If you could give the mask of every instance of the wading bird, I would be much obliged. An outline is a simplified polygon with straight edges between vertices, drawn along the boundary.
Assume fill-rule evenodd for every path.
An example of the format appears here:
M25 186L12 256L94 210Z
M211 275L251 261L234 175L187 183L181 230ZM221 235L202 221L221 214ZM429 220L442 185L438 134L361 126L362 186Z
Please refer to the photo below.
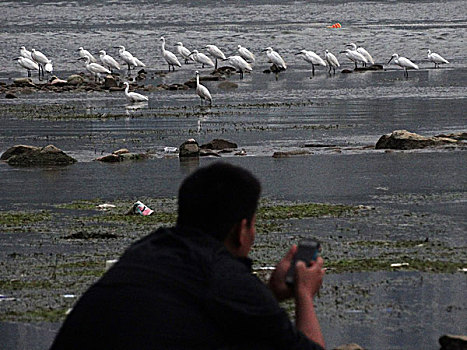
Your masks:
M143 66L137 62L143 63L142 62L136 59L130 52L126 50L124 46L118 46L114 48L120 49L119 50L119 55L123 61L124 60L126 64L127 62L128 68L128 75L131 75L131 67L132 67Z
M278 71L285 70L286 70L287 67L285 62L281 56L275 51L271 47L268 47L262 51L266 51L266 54L270 62L276 67Z
M176 51L184 60L187 65L189 60L194 61L194 60L190 55L190 50L185 47L184 47L182 42L177 42L174 46L176 47Z
M255 56L251 51L246 48L241 46L242 45L238 45L238 51L240 55L243 59L249 63L254 63L255 61Z
M177 58L174 53L165 49L165 39L162 35L160 38L161 44L161 50L163 57L167 63L169 68L169 73L170 71L171 66L174 72L175 70L175 65L181 67L181 64Z
M17 60L19 65L24 68L27 69L28 75L28 77L31 77L31 70L39 70L39 67L37 63L30 59L25 57L18 57L13 60Z
M312 51L302 50L294 55L298 55L304 59L304 60L312 65L312 76L314 76L315 69L315 65L321 65L325 67L326 67L326 62L318 55L314 52Z
M131 102L143 102L148 101L148 97L138 93L134 92L129 92L129 84L128 82L124 82L125 86L126 86L125 91L125 95L128 101Z
M193 50L190 54L190 56L192 56L195 62L202 64L202 68L204 68L204 65L207 65L211 67L215 67L215 65L211 59L209 57L202 53L198 52L198 50Z
M355 63L355 68L357 68L357 63L361 61L362 65L368 63L368 60L361 54L355 50L346 49L345 51L341 51L340 53L344 53L348 59Z
M206 48L208 52L211 56L215 58L215 69L217 69L218 59L223 60L227 59L226 58L225 54L215 45L206 45Z
M408 69L414 69L418 70L419 69L418 65L417 65L408 59L409 58L399 56L396 52L387 63L389 64L394 58L394 63L399 66L403 68L404 68L404 74L407 78L408 76Z
M41 70L42 72L42 77L44 77L44 66L49 63L51 62L43 53L34 49L32 49L31 56L34 61L38 64L39 68L38 70L39 74L39 80L43 80L41 78Z
M85 60L85 64L86 70L88 70L94 77L94 78L96 82L101 73L111 74L110 70L109 70L103 66L96 63L91 63L89 57L86 56L79 59L80 60Z
M199 83L199 72L197 71L195 72L196 76L196 92L198 96L199 96L201 100L201 103L202 105L204 100L208 100L210 105L212 105L212 98L210 93L208 89L203 85Z
M22 46L21 48L20 46L20 56L27 58L31 60L33 60L31 54L31 52L24 47L26 46Z
M356 51L366 58L367 62L362 64L364 65L362 66L366 66L367 63L369 63L372 65L374 65L374 60L367 50L366 50L362 47L358 47L357 49L357 45L355 43L351 43L346 46L351 46L354 51Z
M99 57L102 64L110 70L115 69L120 70L120 66L116 60L111 56L105 53L107 52L103 50L100 50L99 53Z
M83 49L83 47L79 47L77 51L79 52L80 59L81 58L87 57L89 58L91 63L96 63L97 61L91 53L87 50Z
M329 74L331 74L331 69L333 69L334 74L337 67L340 67L340 65L336 57L332 53L327 50L325 50L325 58L329 66Z
M439 65L442 64L447 64L450 62L448 61L438 54L433 52L430 51L432 50L428 50L428 59L434 63L435 64L435 68L439 68Z
M235 56L230 56L224 59L228 61L230 65L237 69L240 73L240 79L243 79L243 75L244 71L252 72L252 66L240 56L238 55L233 55Z

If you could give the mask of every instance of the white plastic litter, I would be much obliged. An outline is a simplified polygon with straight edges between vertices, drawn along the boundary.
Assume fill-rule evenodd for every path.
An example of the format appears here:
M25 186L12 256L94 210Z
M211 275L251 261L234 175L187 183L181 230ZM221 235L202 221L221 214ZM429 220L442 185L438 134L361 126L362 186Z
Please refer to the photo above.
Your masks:
M398 267L409 266L409 263L393 263L389 266L394 267Z

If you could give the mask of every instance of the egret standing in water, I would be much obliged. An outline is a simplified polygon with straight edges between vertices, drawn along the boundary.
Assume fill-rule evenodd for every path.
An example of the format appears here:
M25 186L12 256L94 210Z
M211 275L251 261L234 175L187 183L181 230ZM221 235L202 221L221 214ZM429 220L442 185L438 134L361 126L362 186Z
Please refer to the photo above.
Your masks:
M126 85L125 91L125 95L128 101L131 102L143 102L148 101L148 97L138 93L134 92L129 92L129 84L128 82L124 82L125 87Z
M97 81L97 78L100 77L100 73L111 74L110 70L96 63L91 63L89 57L86 56L78 60L85 60L85 64L86 70L88 70L94 77L95 81Z
M210 93L208 89L203 85L199 83L199 72L197 71L195 72L196 76L196 92L198 96L199 96L201 100L201 103L202 105L204 100L208 100L210 105L212 105L212 98Z
M208 52L211 56L215 58L215 69L217 70L218 59L225 60L226 58L225 54L215 45L206 45L206 48Z
M312 51L302 50L294 55L300 55L304 60L312 65L312 76L314 76L315 70L315 65L321 65L325 67L326 67L326 62L318 55L314 52Z
M82 58L88 57L89 58L91 63L96 63L97 61L91 53L87 50L83 49L83 47L79 47L77 51L79 52L79 56Z
M325 58L329 66L329 74L331 74L331 69L333 69L334 74L337 67L340 67L340 64L334 54L333 54L327 50L325 50Z
M103 65L109 69L111 71L113 67L113 69L120 70L120 66L116 60L111 56L105 53L107 52L103 50L100 50L99 53L99 57Z
M136 67L140 66L144 67L146 65L145 64L135 57L128 51L127 52L124 46L118 46L114 48L118 48L120 57L127 63L128 67L128 75L131 75L131 67Z
M396 52L387 63L389 64L394 58L394 63L399 66L403 68L404 68L404 74L407 78L408 76L408 69L414 69L418 70L419 69L418 65L417 65L408 59L409 58L399 56Z
M184 59L186 65L187 64L189 60L194 61L194 60L190 55L190 50L185 47L184 47L182 42L177 42L175 45L177 53Z
M224 60L227 60L231 66L235 67L239 72L240 70L240 79L243 79L243 75L244 71L252 72L252 68L251 65L240 56L238 55L233 55L235 56L230 56Z
M41 70L42 72L42 77L44 77L44 66L49 63L51 63L51 61L41 52L34 49L32 49L31 56L33 60L37 63L39 67L38 72L39 70L39 80L43 80L41 78Z
M265 48L262 52L266 51L266 54L270 62L275 66L278 71L285 70L287 69L286 63L280 55L270 47Z
M175 70L175 65L181 67L181 64L177 58L174 53L165 49L165 39L162 35L160 38L161 44L161 50L163 57L167 63L169 68L169 73L170 71L171 66L174 72Z
M238 45L238 51L240 55L243 59L249 63L254 63L255 61L255 56L251 51L246 48L241 46L242 45Z
M439 65L442 64L448 64L449 62L441 56L439 54L432 52L428 48L428 59L434 63L435 64L435 68L439 68Z
M31 52L24 47L26 46L22 46L21 48L20 46L20 56L27 58L30 60L34 60L33 59L31 55Z
M353 51L356 51L366 58L367 62L362 63L364 64L362 65L366 67L366 64L369 63L372 65L374 65L374 60L367 50L366 50L362 47L358 47L357 49L357 45L355 43L351 43L346 46L352 46Z
M199 50L193 50L190 54L190 56L192 56L195 62L202 64L202 68L204 68L204 65L207 65L211 67L215 67L215 65L213 61L208 57L204 54L197 51Z
M355 50L346 49L345 51L341 51L340 53L344 53L348 59L355 63L355 68L357 68L357 63L361 61L362 65L368 63L368 61L362 54Z
M17 60L19 65L24 68L27 69L28 75L28 77L31 77L31 70L39 70L39 66L37 63L30 59L25 57L18 57L13 60Z

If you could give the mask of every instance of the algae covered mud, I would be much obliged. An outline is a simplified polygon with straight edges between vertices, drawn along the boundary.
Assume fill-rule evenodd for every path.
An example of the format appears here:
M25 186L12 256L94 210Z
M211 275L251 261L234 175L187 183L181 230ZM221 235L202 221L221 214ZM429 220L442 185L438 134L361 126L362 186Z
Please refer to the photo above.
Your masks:
M9 349L47 349L67 311L86 288L104 273L106 260L116 259L126 247L158 226L174 223L177 188L184 177L199 166L215 161L212 157L185 163L163 149L176 146L193 137L201 144L218 137L236 142L246 156L224 154L222 159L249 168L264 183L257 240L253 255L256 272L261 278L293 242L310 235L322 240L328 271L317 309L329 348L343 343L356 342L368 349L438 349L437 338L446 333L467 334L465 301L467 256L466 252L466 150L450 148L384 152L373 148L380 136L401 128L427 136L466 131L467 59L464 53L466 20L463 2L359 1L326 1L304 2L251 1L241 6L236 2L203 2L167 1L160 4L144 1L43 2L30 1L0 3L5 19L0 25L1 82L11 86L13 79L24 75L12 60L22 45L41 50L54 60L55 73L60 79L84 71L83 62L76 62L77 48L102 49L118 57L112 46L123 45L147 64L147 77L139 85L181 84L193 77L196 68L206 77L212 71L189 64L168 74L160 52L159 36L164 35L170 46L179 40L194 50L213 43L232 55L240 43L258 55L253 71L240 80L238 75L226 76L224 81L204 81L214 99L213 107L201 107L193 89L145 91L150 100L146 106L128 105L122 91L20 91L15 99L0 99L0 154L15 143L42 146L53 144L79 160L69 167L17 168L0 162L0 343ZM303 49L338 53L351 41L367 48L385 71L328 75L327 68L317 67L313 79L308 65L294 54ZM149 151L155 156L144 161L104 164L91 160L122 147L136 153ZM278 75L262 73L270 66L260 50L272 45L285 59L289 68ZM411 58L421 67L406 79L398 68L385 65L394 52ZM148 218L124 215L137 199L156 211ZM443 55L451 64L436 70L425 58L428 48ZM277 159L271 157L275 151L299 151L307 149L306 155ZM338 20L344 26L340 29L325 28ZM104 212L97 207L104 203L116 206ZM343 70L353 65L340 55Z

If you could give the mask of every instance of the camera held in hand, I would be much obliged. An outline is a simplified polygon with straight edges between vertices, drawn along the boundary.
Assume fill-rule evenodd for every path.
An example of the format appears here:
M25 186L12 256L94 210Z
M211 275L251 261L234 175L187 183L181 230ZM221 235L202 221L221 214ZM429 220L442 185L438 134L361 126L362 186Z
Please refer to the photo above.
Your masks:
M321 250L321 245L317 240L306 239L299 242L297 251L294 257L291 265L287 273L286 278L286 284L293 288L295 276L295 266L298 261L304 261L307 267L311 266L311 261L316 261L316 260L320 254Z

